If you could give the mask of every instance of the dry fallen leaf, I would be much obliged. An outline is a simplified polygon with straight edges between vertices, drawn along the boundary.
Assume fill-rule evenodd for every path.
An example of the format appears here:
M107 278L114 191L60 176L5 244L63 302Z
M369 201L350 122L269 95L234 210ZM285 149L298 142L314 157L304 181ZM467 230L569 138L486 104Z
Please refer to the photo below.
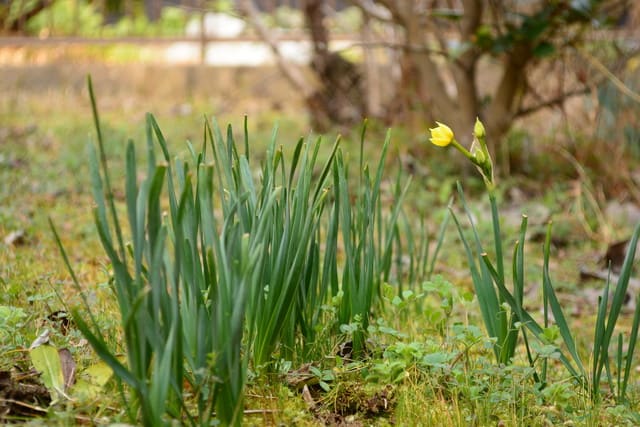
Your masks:
M18 246L26 244L26 235L24 231L20 229L10 232L6 237L5 235L4 241L5 245L10 246Z
M302 389L302 395L303 399L307 405L308 409L311 410L315 409L316 405L316 403L311 394L307 385L304 385Z
M65 391L69 389L75 382L76 364L70 352L67 348L63 348L58 351L61 364L64 381L64 387Z

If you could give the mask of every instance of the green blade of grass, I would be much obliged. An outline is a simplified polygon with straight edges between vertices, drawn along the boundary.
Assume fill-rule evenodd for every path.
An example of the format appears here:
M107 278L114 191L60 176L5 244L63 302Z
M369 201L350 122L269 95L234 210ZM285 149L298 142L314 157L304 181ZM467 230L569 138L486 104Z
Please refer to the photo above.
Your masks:
M501 338L497 324L497 313L502 309L499 304L490 277L487 281L487 273L489 270L481 265L479 270L470 245L465 236L461 225L455 213L450 209L451 215L457 228L466 253L473 284L477 296L485 326L490 337ZM496 357L499 356L496 348Z
M139 389L139 384L137 378L133 376L131 372L117 359L100 336L99 334L94 334L92 329L84 320L81 314L76 310L72 310L72 313L74 321L81 332L89 342L100 358L105 361L114 372L114 374L134 389Z
M497 271L488 260L488 255L484 253L483 257L488 269L496 282L498 290L501 294L501 296L508 305L515 311L517 304L514 297L504 285L497 281L499 277ZM543 340L544 331L527 311L523 311L521 323L526 327L539 339ZM560 360L572 376L581 382L582 378L579 373L568 358L560 350Z
M97 135L101 166L104 179L104 186L105 192L99 196L98 200L106 197L111 215L118 244L118 251L121 259L125 260L125 252L122 234L115 205L114 196L111 184L104 141L102 134L97 105L92 83L91 77L87 76L87 81L94 122ZM104 224L107 224L105 213ZM98 173L96 168L96 173Z
M640 324L640 296L636 296L636 304L633 317L632 326L627 347L626 359L624 369L624 375L622 384L620 388L620 395L622 400L626 400L626 392L628 387L630 375L633 369L633 362L635 350Z
M550 221L548 225L543 250L543 297L548 303L564 343L582 378L586 378L586 372L584 366L578 353L574 338L552 284L551 277L549 271L551 236L552 225Z

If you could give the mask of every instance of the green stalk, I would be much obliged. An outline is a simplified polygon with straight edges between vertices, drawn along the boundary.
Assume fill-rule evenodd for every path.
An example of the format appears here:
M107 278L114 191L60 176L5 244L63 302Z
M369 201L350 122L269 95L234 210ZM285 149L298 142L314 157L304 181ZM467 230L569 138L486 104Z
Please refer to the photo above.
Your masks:
M504 264L502 246L502 239L500 229L500 220L498 208L495 193L495 191L489 191L489 198L491 207L493 235L494 241L496 261L498 277L503 284L504 282ZM500 300L501 304L504 301Z

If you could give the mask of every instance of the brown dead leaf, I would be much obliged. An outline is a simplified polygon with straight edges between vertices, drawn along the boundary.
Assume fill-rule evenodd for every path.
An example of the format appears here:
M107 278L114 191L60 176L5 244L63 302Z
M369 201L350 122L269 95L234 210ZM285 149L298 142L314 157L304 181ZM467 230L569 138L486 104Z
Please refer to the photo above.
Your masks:
M311 394L307 385L304 385L302 389L302 395L303 399L307 405L307 406L309 410L313 410L316 408L317 404L313 398Z
M629 239L611 243L607 249L606 253L602 256L600 261L603 269L608 269L610 263L612 271L619 272L621 268L625 258L629 241Z
M5 245L10 246L19 246L23 245L27 243L25 231L20 229L10 232L6 237L5 235L4 241Z
M70 352L67 348L63 348L58 350L59 355L61 364L64 381L64 385L65 391L69 389L75 382L76 364Z
M306 363L308 364L303 364L300 368L288 372L285 379L289 387L299 390L306 386L314 385L318 383L319 379L310 371L311 363Z

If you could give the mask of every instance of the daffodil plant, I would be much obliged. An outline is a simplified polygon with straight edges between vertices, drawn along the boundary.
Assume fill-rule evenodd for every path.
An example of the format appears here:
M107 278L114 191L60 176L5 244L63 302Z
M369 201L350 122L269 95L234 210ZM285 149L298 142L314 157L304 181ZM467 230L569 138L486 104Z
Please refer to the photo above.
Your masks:
M479 170L487 187L491 204L496 262L492 262L482 244L459 183L458 192L473 233L473 242L466 237L456 215L452 214L468 258L472 278L486 328L490 336L495 339L494 350L498 362L506 364L511 362L516 350L518 335L521 331L528 361L533 370L535 381L542 387L546 386L547 359L552 358L560 361L578 384L589 389L591 400L599 401L601 397L601 381L604 373L609 388L619 404L628 402L627 392L632 366L633 355L640 330L640 297L638 297L631 332L627 335L626 354L623 333L618 334L617 353L615 357L610 354L610 347L615 340L614 334L629 283L637 244L640 239L640 223L635 228L616 287L610 300L608 280L599 302L596 323L594 330L594 343L591 355L592 364L590 374L578 353L574 336L552 285L549 270L551 234L551 223L548 227L543 252L543 304L544 322L541 326L523 306L524 284L524 244L528 217L523 216L518 238L513 253L513 287L510 291L506 286L498 209L494 191L495 187L492 163L485 141L485 128L477 119L474 128L474 141L469 151L455 140L454 133L447 125L437 122L437 127L431 129L431 143L444 147L452 145L466 156ZM533 356L526 331L534 335L547 350ZM558 347L555 343L558 335L562 338L564 346ZM542 369L538 371L536 361L542 359ZM611 372L617 372L616 378Z
M471 224L474 235L474 241L469 243L454 212L452 214L467 254L472 278L486 328L490 336L495 339L494 350L497 360L501 363L509 364L514 354L517 342L519 310L505 309L505 301L501 291L505 283L503 254L498 207L495 195L495 185L492 160L487 147L485 127L480 120L476 119L473 132L474 139L469 151L457 141L451 128L445 124L438 122L436 127L430 129L431 135L430 141L435 145L442 147L451 145L459 151L475 165L483 178L489 195L492 213L492 221L494 236L494 251L496 258L495 266L488 260L486 251L482 245L464 198L461 186L458 183L458 192L464 208ZM514 294L517 301L521 301L523 282L519 266L514 266ZM526 226L526 220L522 223Z

